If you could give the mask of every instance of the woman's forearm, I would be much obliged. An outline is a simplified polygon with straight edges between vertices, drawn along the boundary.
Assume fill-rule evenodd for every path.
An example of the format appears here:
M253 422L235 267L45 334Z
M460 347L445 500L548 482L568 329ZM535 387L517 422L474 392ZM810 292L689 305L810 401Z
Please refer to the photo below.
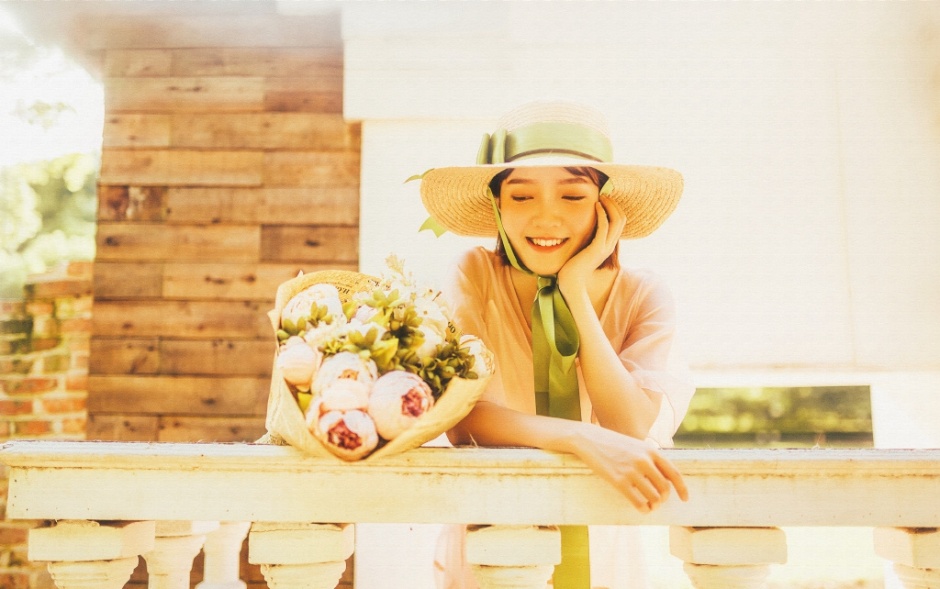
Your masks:
M526 414L486 401L480 401L468 415L453 429L447 434L453 444L475 444L483 446L522 446L569 453L574 452L574 440L579 422L550 417Z
M609 343L586 292L581 296L568 301L580 334L579 361L586 388L599 423L604 427L640 439L646 438L659 411L661 397L653 395L641 387L623 364L616 352Z

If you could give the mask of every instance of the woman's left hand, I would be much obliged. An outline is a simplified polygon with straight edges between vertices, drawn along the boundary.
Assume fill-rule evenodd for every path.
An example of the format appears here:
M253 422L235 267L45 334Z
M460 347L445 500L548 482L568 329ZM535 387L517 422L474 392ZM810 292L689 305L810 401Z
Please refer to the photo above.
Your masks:
M564 295L567 287L582 287L587 284L593 273L612 253L621 237L623 229L626 223L626 217L620 207L607 196L600 196L599 201L595 205L597 215L596 230L594 237L590 243L566 262L558 273L558 285Z

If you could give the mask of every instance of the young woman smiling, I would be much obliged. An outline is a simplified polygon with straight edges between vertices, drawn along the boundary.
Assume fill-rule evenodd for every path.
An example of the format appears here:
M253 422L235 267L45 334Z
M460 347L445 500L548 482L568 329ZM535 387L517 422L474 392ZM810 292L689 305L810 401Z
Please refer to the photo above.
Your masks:
M647 236L662 224L677 205L682 189L682 175L670 169L610 163L613 151L602 116L591 108L568 103L540 102L523 106L504 117L494 134L485 136L476 166L431 169L422 178L421 197L432 218L449 230L460 235L497 236L496 249L475 248L463 255L445 292L461 331L479 336L496 357L496 373L481 401L448 436L456 444L533 447L575 454L628 498L639 511L646 513L663 504L674 490L683 501L688 494L680 473L655 447L669 445L695 388L682 370L675 370L669 358L675 331L673 298L652 272L621 268L617 246L621 239ZM631 586L628 580L616 580L596 562L588 563L586 528L562 528L562 561L554 573L555 589ZM452 554L442 560L448 589L474 586Z

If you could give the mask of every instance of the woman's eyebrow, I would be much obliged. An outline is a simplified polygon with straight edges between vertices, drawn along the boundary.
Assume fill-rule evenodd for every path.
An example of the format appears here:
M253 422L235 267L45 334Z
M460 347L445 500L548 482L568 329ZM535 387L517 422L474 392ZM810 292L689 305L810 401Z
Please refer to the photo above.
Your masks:
M573 177L562 180L557 183L562 184L590 184L589 180L585 178L581 177Z
M524 178L510 178L505 181L506 184L534 184L536 181Z

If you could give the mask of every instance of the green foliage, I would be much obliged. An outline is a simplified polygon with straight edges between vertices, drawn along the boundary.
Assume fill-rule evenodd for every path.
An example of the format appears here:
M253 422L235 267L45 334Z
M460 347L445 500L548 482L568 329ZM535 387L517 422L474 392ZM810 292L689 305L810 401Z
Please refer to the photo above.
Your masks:
M811 439L837 436L871 437L872 423L869 387L847 386L826 387L768 387L715 389L699 389L693 398L688 412L676 436L677 440L690 440L699 439L719 440L794 439Z
M42 272L61 262L72 260L89 260L94 258L95 245L94 241L97 200L95 187L99 159L93 154L70 154L46 161L18 164L0 170L0 298L18 298L22 292L22 285L27 274Z

